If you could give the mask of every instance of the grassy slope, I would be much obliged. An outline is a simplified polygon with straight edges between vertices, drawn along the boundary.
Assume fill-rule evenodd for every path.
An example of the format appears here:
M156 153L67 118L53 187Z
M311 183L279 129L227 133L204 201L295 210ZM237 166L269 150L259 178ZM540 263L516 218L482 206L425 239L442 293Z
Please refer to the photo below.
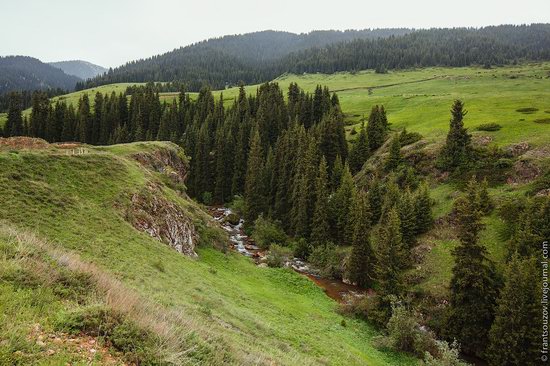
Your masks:
M406 127L411 131L417 131L432 140L443 137L447 132L450 115L449 111L454 99L461 98L465 103L469 114L465 120L466 126L472 129L483 123L496 122L504 127L498 132L486 132L482 134L492 136L500 146L521 141L529 141L534 144L543 144L548 137L541 133L548 130L548 125L534 123L534 119L550 118L550 63L493 68L488 70L480 68L430 68L401 71L392 71L387 74L377 74L370 70L356 73L290 75L284 75L276 80L285 90L292 81L308 91L313 91L316 85L326 85L333 91L337 91L343 110L348 116L350 123L357 123L364 116L368 116L372 106L378 104L384 105L388 113L389 122L396 128ZM224 99L233 99L237 94L237 89L224 90ZM531 114L516 112L517 108L533 107L539 110ZM249 86L247 91L254 92L258 86Z
M221 356L229 363L244 364L267 363L272 359L284 364L318 364L326 362L331 364L408 365L414 363L410 358L379 352L370 343L376 332L363 322L347 320L347 327L340 326L342 317L335 312L336 304L306 278L283 269L260 269L247 259L235 254L225 255L215 249L199 249L200 260L188 259L135 229L124 221L121 210L116 208L126 204L131 193L138 191L151 181L162 184L158 176L145 170L126 156L134 151L153 148L151 143L114 146L110 148L90 149L88 154L74 156L55 149L36 151L0 151L0 220L35 230L39 235L80 254L82 258L93 262L148 298L182 314L215 334L214 346L203 354L193 354L194 360L202 358L207 362L219 362ZM202 221L199 209L165 187L165 194L186 207L199 225ZM203 232L213 231L203 227Z
M307 91L313 91L317 85L326 85L333 91L338 92L343 110L347 115L350 124L357 124L363 116L367 116L372 106L376 104L382 104L387 108L389 121L397 128L407 127L409 130L419 132L431 140L443 137L448 129L449 111L453 99L462 98L469 113L465 121L466 125L472 129L483 123L496 122L504 127L498 132L474 132L479 134L492 136L499 146L522 141L529 141L534 144L543 144L547 137L540 132L548 130L548 125L533 123L535 119L550 118L550 63L543 63L485 69L473 67L465 68L432 68L392 71L387 74L377 74L370 70L354 73L288 75L284 75L276 79L285 91L291 82L296 82ZM107 92L122 92L129 84L112 84L59 97L73 103L86 91L90 95L98 91ZM223 91L224 99L229 103L238 95L238 88L231 88ZM536 112L528 114L517 112L517 108L538 108ZM160 99L170 101L178 94L171 93L163 93ZM255 93L258 85L246 86L248 93Z

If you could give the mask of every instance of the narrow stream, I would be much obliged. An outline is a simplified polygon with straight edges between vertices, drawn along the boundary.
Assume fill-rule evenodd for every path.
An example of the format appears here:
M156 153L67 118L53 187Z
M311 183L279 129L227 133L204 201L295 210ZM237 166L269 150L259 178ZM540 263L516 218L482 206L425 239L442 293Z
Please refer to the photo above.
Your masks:
M233 212L229 208L221 207L210 207L209 212L222 226L229 233L232 248L243 255L253 258L257 265L262 265L265 261L266 252L257 247L251 238L246 235L243 230L244 219L239 219L238 223L231 223L230 216ZM346 302L351 297L360 296L366 292L353 285L344 283L340 280L329 279L318 276L314 272L305 262L297 258L293 258L286 262L285 266L289 267L308 278L318 286L323 289L328 296L338 302Z
M229 218L232 213L231 209L224 207L210 207L209 212L220 225L229 233L232 249L254 260L256 264L261 265L265 262L266 252L257 247L251 238L246 235L243 229L244 221L241 217L236 224L230 222ZM340 303L348 302L352 297L363 296L366 292L356 286L337 280L325 278L316 275L307 264L297 258L290 260L285 265L308 278L319 287L323 289L327 296ZM461 358L475 366L488 366L487 362L479 358L461 353Z

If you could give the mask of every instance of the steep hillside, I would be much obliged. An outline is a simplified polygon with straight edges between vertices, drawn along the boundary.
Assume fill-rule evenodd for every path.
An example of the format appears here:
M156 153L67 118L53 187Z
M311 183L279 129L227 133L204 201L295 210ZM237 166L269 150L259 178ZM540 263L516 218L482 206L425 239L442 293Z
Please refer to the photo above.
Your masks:
M225 253L213 247L223 248L227 237L196 204L187 198L183 184L188 164L180 149L169 143L138 143L100 148L81 145L50 145L40 140L11 139L0 142L0 274L0 307L4 316L0 320L0 361L24 364L77 362L89 354L97 353L95 360L132 361L146 360L163 364L259 364L410 365L416 362L410 358L377 350L372 345L372 338L378 334L363 321L344 319L335 312L336 304L309 280L288 270L259 268L247 259L231 252ZM96 351L75 352L76 344L88 344L100 343ZM48 307L48 313L39 310Z
M62 70L44 63L37 59L31 57L21 56L8 56L6 57L0 57L0 94L16 90L56 89L59 88L66 90L73 90L80 78L65 74Z
M215 89L221 89L228 85L235 85L242 81L246 84L265 82L287 72L298 73L331 73L342 71L352 72L365 69L376 69L382 73L389 69L402 69L412 67L494 65L514 64L521 61L546 61L550 59L550 46L549 42L550 24L534 24L518 26L506 25L491 27L413 30L409 29L387 29L339 32L335 31L319 31L298 35L290 33L267 31L212 39L143 60L130 62L88 82L86 87L123 82L176 81L185 83L189 91L198 91L205 83Z
M114 70L87 83L88 87L113 83L128 82L166 81L178 81L185 82L189 90L196 91L205 84L209 84L214 88L223 88L227 84L236 84L240 81L250 84L269 80L278 75L279 71L272 69L274 61L292 52L303 50L312 47L322 47L330 43L347 41L355 39L375 39L388 36L406 34L412 30L406 29L376 29L374 30L326 31L317 31L301 34L295 34L287 32L266 31L214 38L146 59L130 62Z
M80 60L73 60L69 61L51 62L49 64L55 67L60 69L68 75L75 76L83 80L95 77L104 73L107 72L107 69L101 66L93 64L89 62Z

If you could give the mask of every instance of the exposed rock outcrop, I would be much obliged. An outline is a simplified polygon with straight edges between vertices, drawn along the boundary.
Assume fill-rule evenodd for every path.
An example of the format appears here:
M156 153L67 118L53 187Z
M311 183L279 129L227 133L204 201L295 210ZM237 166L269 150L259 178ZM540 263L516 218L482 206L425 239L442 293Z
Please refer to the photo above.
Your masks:
M185 184L189 169L188 158L183 154L183 150L179 150L176 146L174 149L164 148L160 148L150 152L142 152L132 155L132 157L145 167L152 170L163 174L169 177L174 183Z
M159 187L151 184L143 191L132 195L131 200L131 205L128 209L126 216L129 222L137 229L146 233L160 241L165 243L180 253L190 256L196 257L195 246L198 239L198 235L195 226L190 217L183 209L175 203L165 199Z

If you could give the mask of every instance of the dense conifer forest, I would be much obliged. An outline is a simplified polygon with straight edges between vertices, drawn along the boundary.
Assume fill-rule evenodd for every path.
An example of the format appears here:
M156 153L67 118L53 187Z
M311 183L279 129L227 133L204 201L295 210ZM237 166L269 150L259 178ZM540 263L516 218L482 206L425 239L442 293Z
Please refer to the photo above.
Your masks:
M352 71L375 68L379 73L391 69L432 66L460 66L481 65L485 66L509 64L527 60L550 60L550 24L535 24L519 26L507 25L478 28L463 28L416 30L410 29L388 29L338 32L332 31L315 32L298 35L290 33L269 31L209 40L143 60L135 61L109 71L103 75L79 84L79 89L120 82L176 81L185 83L188 91L197 91L206 85L218 90L242 82L246 84L255 84L269 81L286 72L301 73Z

